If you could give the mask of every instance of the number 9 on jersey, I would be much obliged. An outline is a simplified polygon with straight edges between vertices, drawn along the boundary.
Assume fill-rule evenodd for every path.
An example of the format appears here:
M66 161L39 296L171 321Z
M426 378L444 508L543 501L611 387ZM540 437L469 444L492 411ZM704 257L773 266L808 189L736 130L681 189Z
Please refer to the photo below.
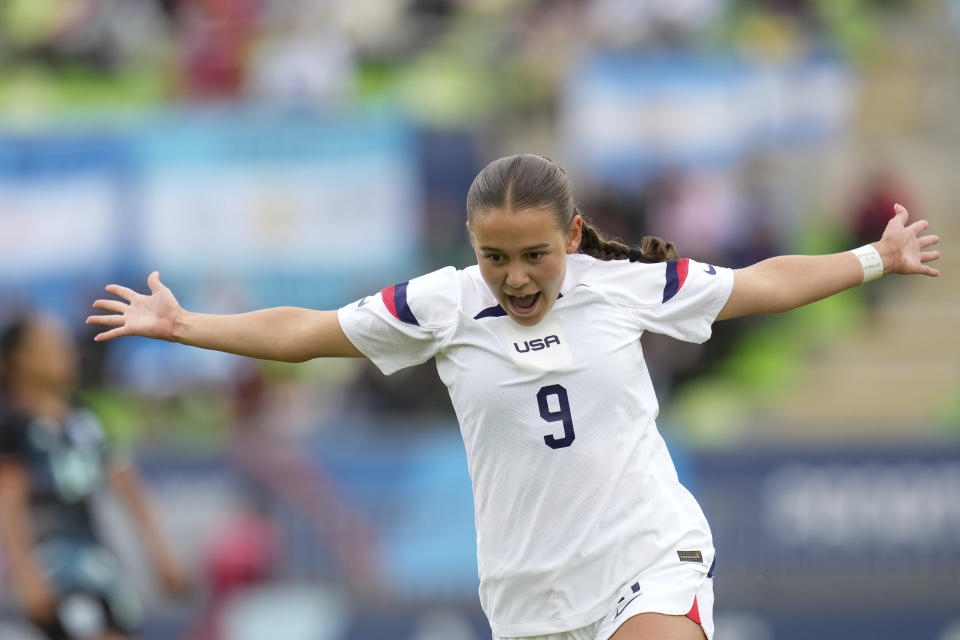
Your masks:
M544 435L544 443L554 450L571 446L575 438L574 430L567 391L562 385L555 384L541 387L537 394L537 397L541 418L548 422L562 422L564 429L563 437L558 438L552 434ZM551 410L549 401L551 397L555 397L559 406L559 410Z

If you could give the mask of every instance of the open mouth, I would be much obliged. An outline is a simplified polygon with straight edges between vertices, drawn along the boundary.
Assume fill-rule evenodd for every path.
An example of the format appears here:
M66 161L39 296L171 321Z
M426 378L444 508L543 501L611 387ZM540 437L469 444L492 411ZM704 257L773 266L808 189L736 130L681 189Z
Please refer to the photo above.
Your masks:
M521 296L506 295L513 312L519 315L523 315L531 313L534 309L539 299L540 293L539 292L527 295Z

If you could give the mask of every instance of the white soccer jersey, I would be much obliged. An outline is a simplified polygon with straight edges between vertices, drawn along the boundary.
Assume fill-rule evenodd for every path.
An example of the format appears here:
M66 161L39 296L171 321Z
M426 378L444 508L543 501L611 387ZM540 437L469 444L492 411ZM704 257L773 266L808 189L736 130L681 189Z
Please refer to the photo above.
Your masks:
M709 527L696 501L680 482L655 422L658 406L638 339L646 329L696 343L705 341L732 288L732 271L685 259L653 264L598 260L581 254L568 255L566 273L558 300L541 322L531 328L518 325L500 307L475 266L460 270L448 267L381 291L339 310L340 324L353 344L387 374L435 357L441 379L447 385L463 436L474 493L481 603L497 636L543 635L581 627L603 617L619 587L637 573L669 557L708 569L714 554Z

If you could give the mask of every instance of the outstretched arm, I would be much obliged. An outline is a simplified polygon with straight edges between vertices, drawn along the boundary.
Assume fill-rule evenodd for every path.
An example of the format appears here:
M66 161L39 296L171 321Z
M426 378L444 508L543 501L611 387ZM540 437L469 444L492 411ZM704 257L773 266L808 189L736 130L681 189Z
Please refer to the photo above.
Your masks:
M108 285L105 290L123 300L107 299L95 300L93 306L111 313L87 317L87 323L113 328L98 334L94 340L101 341L131 335L153 338L257 358L293 362L301 362L318 357L363 357L362 353L348 340L342 330L336 311L320 311L294 307L279 307L232 315L200 314L183 309L155 271L148 277L149 296L119 285Z
M858 257L849 251L841 253L817 256L781 256L762 261L744 269L735 270L733 290L726 304L717 316L719 320L754 314L769 314L783 312L816 301L861 284L864 279L864 270ZM883 273L918 274L939 277L939 271L925 264L940 257L940 251L924 251L940 240L936 235L920 235L929 225L923 219L907 226L908 212L904 207L896 204L894 217L889 221L880 241L871 244L880 254L883 264Z

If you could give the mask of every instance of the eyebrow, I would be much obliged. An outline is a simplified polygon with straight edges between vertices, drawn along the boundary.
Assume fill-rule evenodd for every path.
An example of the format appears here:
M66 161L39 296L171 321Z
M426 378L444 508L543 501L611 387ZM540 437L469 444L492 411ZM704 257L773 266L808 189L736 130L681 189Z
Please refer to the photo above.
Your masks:
M521 252L525 252L541 250L550 248L551 244L549 243L542 243L537 245L532 246L521 249ZM499 249L494 247L484 246L479 247L480 251L494 252L507 253L501 249Z

